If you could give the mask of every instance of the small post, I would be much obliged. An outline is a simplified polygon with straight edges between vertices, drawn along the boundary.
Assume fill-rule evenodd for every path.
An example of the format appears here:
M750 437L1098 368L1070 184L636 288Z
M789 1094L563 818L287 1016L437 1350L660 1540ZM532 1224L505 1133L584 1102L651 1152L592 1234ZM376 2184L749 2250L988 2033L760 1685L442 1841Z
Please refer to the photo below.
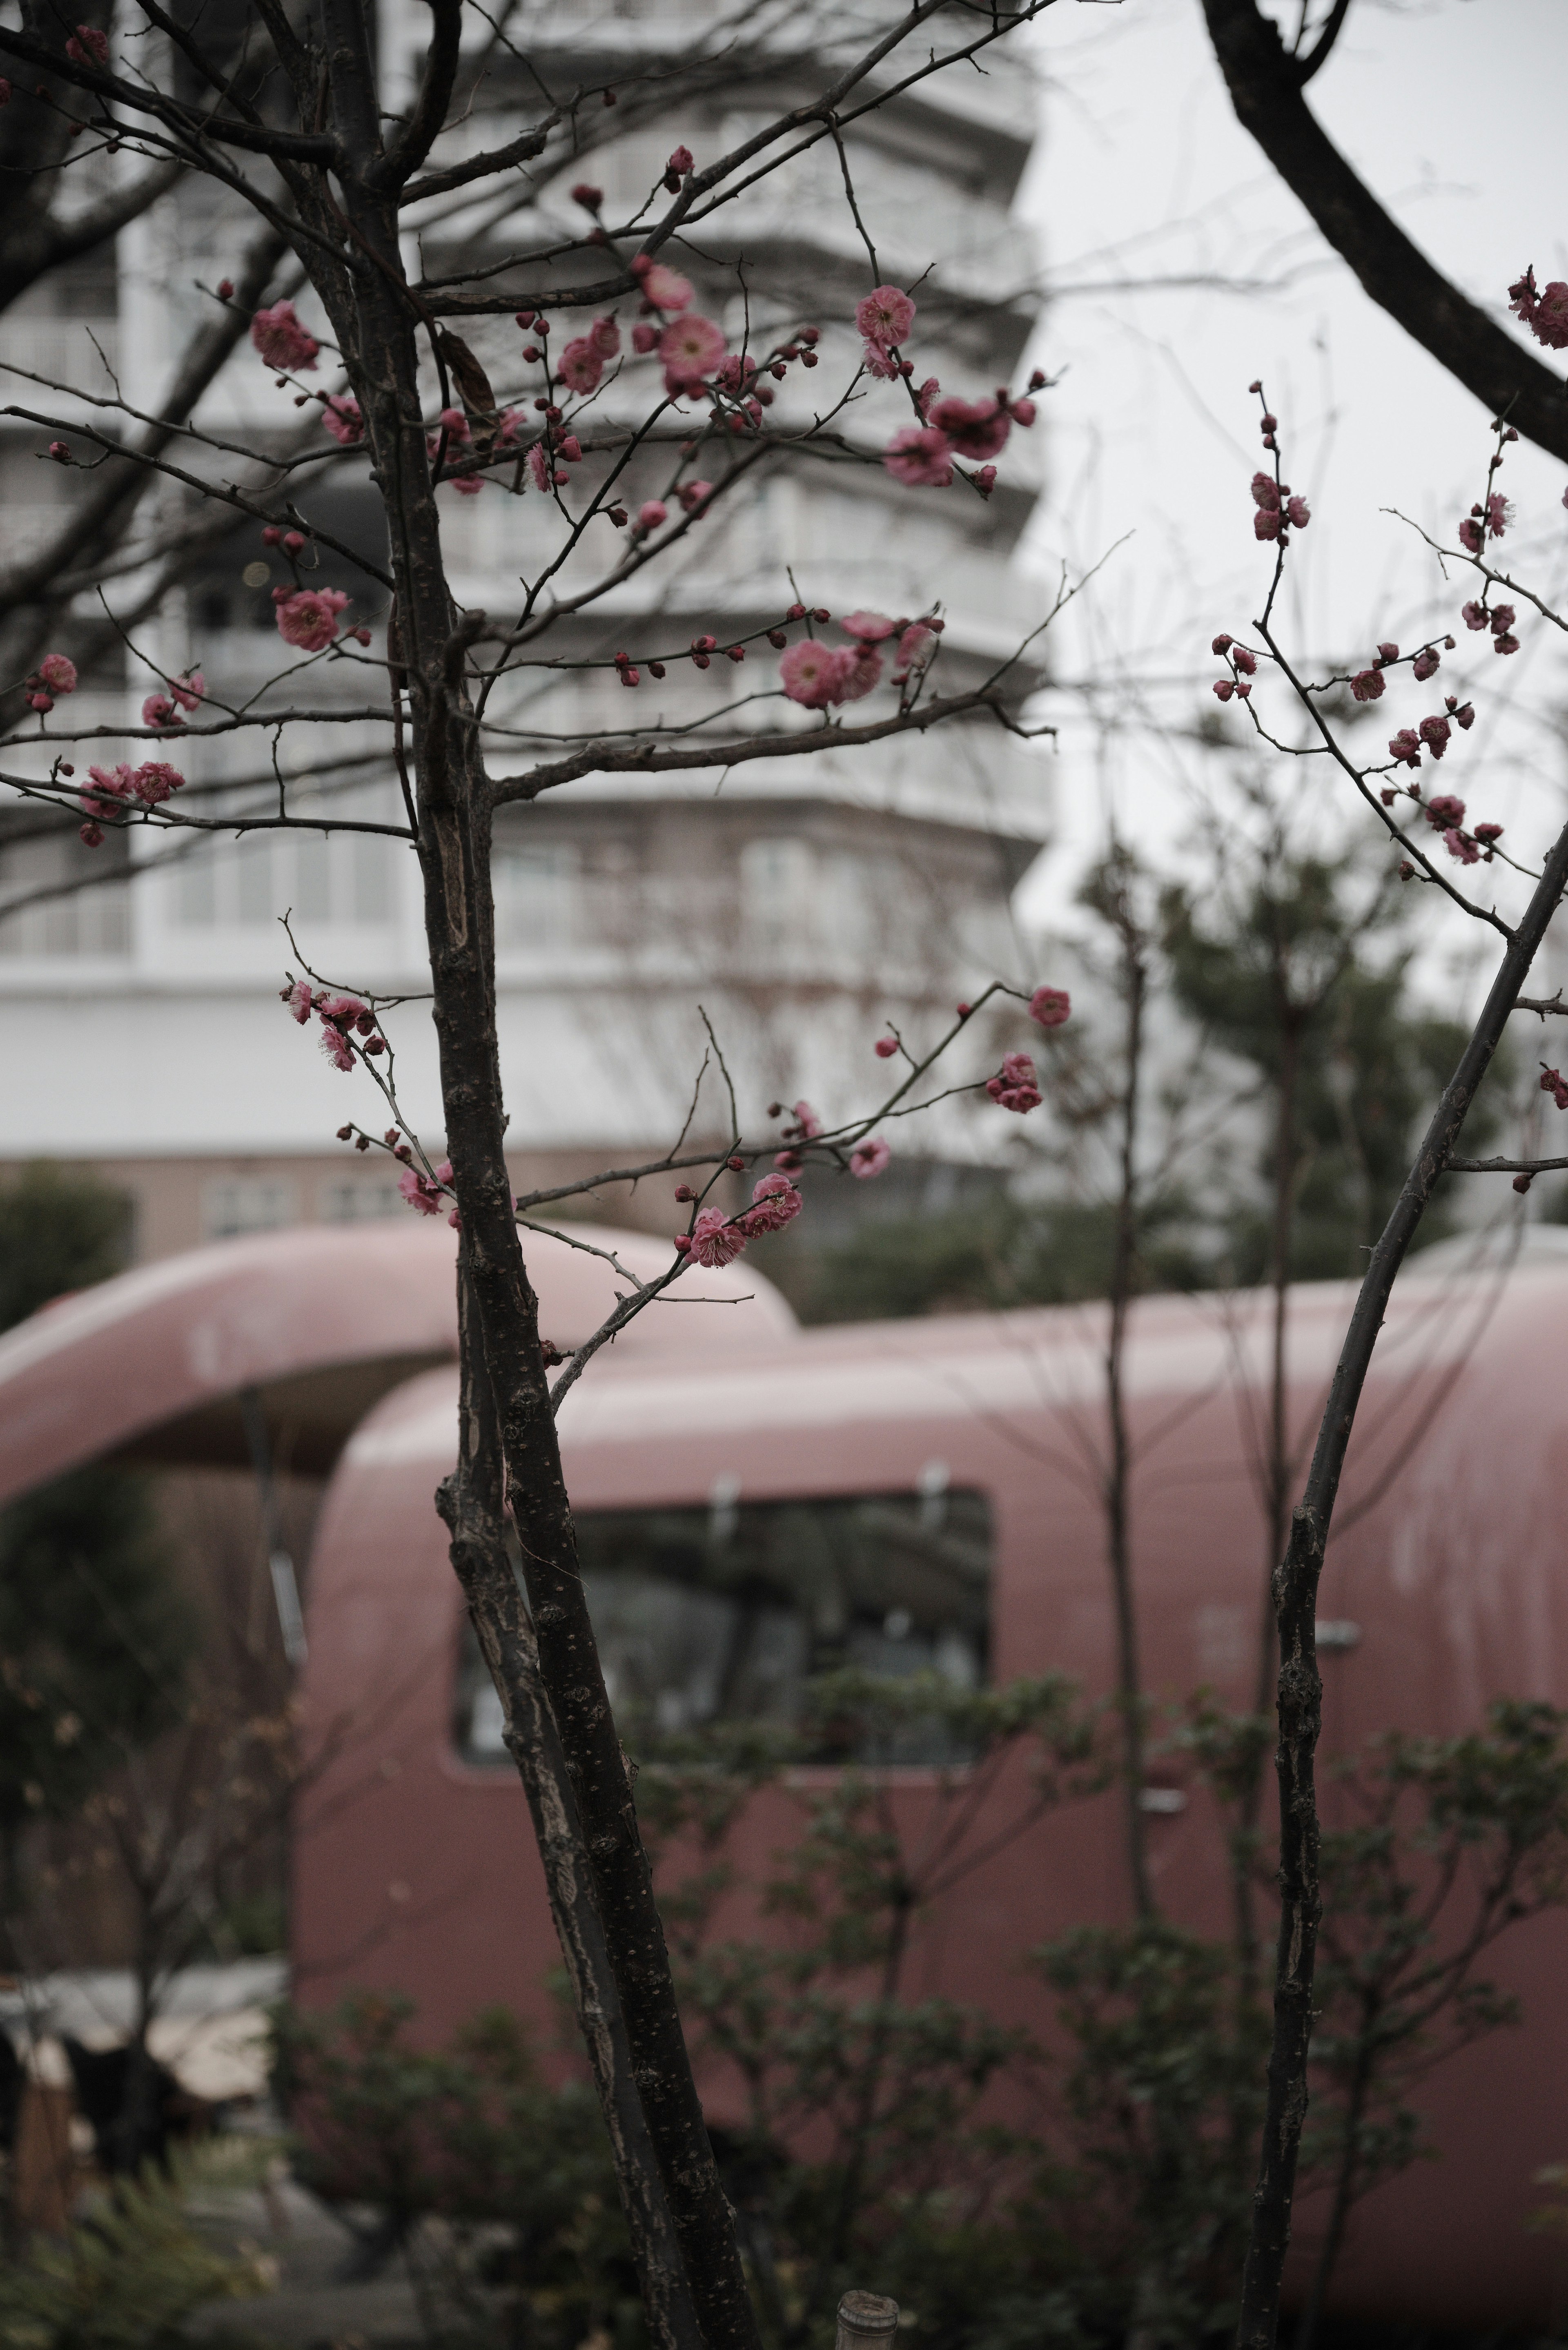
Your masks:
M899 2306L893 2299L854 2289L845 2293L838 2305L836 2350L890 2350L899 2322Z

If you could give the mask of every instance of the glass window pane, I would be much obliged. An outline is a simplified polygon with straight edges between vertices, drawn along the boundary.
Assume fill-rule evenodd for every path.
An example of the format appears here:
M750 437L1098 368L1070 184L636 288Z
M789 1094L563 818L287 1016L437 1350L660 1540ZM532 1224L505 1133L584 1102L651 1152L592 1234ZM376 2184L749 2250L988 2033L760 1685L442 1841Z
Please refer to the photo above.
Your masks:
M989 1503L978 1492L874 1495L741 1503L731 1481L720 1481L711 1507L585 1513L576 1520L579 1560L610 1697L625 1730L680 1731L723 1720L799 1721L811 1678L844 1667L895 1680L932 1670L957 1689L979 1687L988 1667L992 1535ZM457 1742L472 1760L501 1753L481 1743L482 1700L488 1683L470 1634L458 1690ZM953 1759L939 1722L911 1729L886 1759L909 1763Z

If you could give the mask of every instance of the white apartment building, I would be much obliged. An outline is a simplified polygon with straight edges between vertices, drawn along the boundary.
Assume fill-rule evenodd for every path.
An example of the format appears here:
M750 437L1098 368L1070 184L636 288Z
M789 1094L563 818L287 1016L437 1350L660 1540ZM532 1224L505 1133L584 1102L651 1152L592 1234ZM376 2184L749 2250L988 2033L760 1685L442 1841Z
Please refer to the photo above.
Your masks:
M555 1180L666 1146L679 1128L702 1055L701 1005L722 1039L749 1118L802 1094L839 1116L875 1097L871 1041L889 1014L919 1032L992 974L1024 979L1010 929L1010 897L1049 832L1049 761L990 723L844 754L646 779L596 777L504 816L495 860L501 1051L519 1180ZM214 846L145 830L89 853L57 833L0 850L0 1163L46 1157L99 1168L134 1197L139 1254L273 1224L400 1211L389 1174L332 1139L346 1116L380 1123L363 1079L339 1076L280 1007L286 910L308 962L337 983L417 997L426 982L416 860L390 839L265 836ZM1004 660L1040 617L1043 593L1018 570L1014 552L1040 484L1040 434L1013 433L994 498L900 489L878 469L798 462L769 471L688 561L583 624L591 650L764 626L799 592L832 610L946 608L943 672L950 686ZM854 126L846 145L883 277L919 286L920 356L945 388L974 395L1016 378L1033 320L1032 239L1013 210L1035 130L1036 90L1016 40L973 70L938 76ZM241 251L248 225L199 187L182 192L119 237L118 254L47 281L0 319L0 359L92 392L111 363L132 405L155 411L174 355ZM712 303L731 300L740 261L753 297L824 327L822 383L850 372L853 304L871 281L832 144L824 142L718 217L704 240ZM637 121L590 159L607 209L647 187L677 140L711 155L822 80L834 47L865 27L779 11L663 120ZM192 570L185 593L140 648L171 671L195 662L229 698L278 668L266 553L249 525ZM559 80L604 78L607 57L675 55L707 21L695 11L622 3L525 13L520 35ZM489 488L473 499L442 496L454 586L463 602L504 613L529 559L535 505ZM201 406L199 422L230 442L278 434L284 397L245 344ZM72 476L36 461L40 432L5 424L0 456L17 544L35 541L72 493ZM407 1107L432 1142L441 1131L433 1045L424 1004L389 1015ZM376 731L321 725L284 738L292 807L302 808L314 768L377 746ZM547 723L560 728L628 723L602 671L552 691ZM377 527L358 464L301 498L345 537ZM382 0L382 55L413 74L429 22L408 0ZM504 224L510 244L559 230L576 165ZM78 698L71 712L121 723L154 681L130 650L122 687ZM950 1123L908 1147L922 1158L986 1155L985 1128ZM190 745L192 780L251 774L259 754ZM392 776L373 764L338 807L397 813ZM502 229L457 213L438 233L466 262ZM80 895L39 896L51 883L120 855L123 874ZM500 390L517 339L510 320L476 340ZM845 426L879 444L898 417L870 400Z

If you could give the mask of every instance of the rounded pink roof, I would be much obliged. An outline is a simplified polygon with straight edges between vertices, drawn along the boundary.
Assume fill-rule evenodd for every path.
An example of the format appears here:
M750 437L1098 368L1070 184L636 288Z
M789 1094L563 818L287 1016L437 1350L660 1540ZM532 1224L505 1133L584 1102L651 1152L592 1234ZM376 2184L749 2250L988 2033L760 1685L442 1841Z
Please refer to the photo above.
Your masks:
M218 1243L134 1271L48 1306L0 1338L0 1502L99 1456L167 1464L242 1464L249 1459L238 1397L256 1391L279 1465L312 1474L328 1470L358 1421L392 1388L455 1354L454 1238L448 1227L409 1220L363 1225L298 1227ZM702 1274L685 1301L649 1307L614 1345L617 1357L740 1355L774 1349L796 1330L789 1307L769 1283L740 1267ZM602 1321L621 1284L610 1265L560 1241L530 1235L526 1245L545 1334L564 1347L580 1342ZM597 1225L569 1228L596 1248L610 1248L641 1279L669 1265L667 1243ZM693 1311L698 1295L724 1300L724 1311Z

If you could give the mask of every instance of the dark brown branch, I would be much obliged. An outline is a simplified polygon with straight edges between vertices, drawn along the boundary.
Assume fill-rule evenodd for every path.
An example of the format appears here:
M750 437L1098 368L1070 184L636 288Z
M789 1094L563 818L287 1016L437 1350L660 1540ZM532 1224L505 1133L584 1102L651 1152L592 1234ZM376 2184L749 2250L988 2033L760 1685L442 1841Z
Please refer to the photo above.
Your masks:
M1525 1159L1515 1159L1498 1157L1482 1160L1450 1158L1447 1163L1447 1171L1457 1173L1522 1173L1534 1174L1568 1169L1568 1157Z
M1560 459L1568 459L1568 404L1555 375L1453 286L1397 225L1325 134L1303 98L1300 68L1285 48L1277 26L1250 0L1204 0L1206 21L1238 118L1370 296L1495 415L1504 415L1521 433Z
M339 161L337 140L330 135L296 132L196 111L146 86L124 80L108 71L76 62L28 34L0 26L0 55L45 70L78 89L159 121L190 150L198 151L210 138L276 160L286 158L332 170Z
M1272 2350L1277 2329L1281 2280L1288 2244L1301 2133L1306 2109L1315 1956L1322 1902L1319 1884L1315 1753L1321 1725L1322 1686L1315 1653L1315 1599L1343 1466L1374 1348L1397 1273L1505 1028L1568 881L1568 832L1565 827L1511 940L1479 1020L1435 1112L1363 1281L1329 1392L1302 1503L1294 1510L1288 1546L1273 1580L1281 1665L1278 1685L1281 1917L1264 2128L1244 2275L1238 2339L1241 2350Z

